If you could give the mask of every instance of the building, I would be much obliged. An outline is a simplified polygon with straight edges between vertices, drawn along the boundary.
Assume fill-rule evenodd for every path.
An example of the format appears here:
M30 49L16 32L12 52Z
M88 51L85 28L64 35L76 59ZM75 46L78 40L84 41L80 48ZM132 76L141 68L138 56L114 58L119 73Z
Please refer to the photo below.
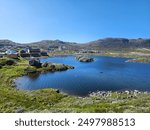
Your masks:
M30 54L26 52L28 51L25 49L21 50L20 49L19 56L22 57L30 57Z
M8 55L13 54L17 54L17 52L13 50L8 49L5 53Z
M41 50L37 48L33 49L34 48L29 48L27 52L31 55L30 56L36 57L40 57L41 55Z
M43 51L41 52L41 56L48 56L47 52Z
M58 49L60 47L58 46L49 46L48 49L50 51L54 51Z

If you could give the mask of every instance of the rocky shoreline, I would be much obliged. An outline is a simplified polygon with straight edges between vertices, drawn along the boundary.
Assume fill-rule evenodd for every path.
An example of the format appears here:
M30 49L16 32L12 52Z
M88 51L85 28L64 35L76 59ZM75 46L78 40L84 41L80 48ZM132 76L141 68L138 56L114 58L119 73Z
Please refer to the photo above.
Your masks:
M139 95L141 94L145 94L150 93L148 91L144 91L134 90L127 90L123 91L113 91L115 92L111 91L103 91L91 92L89 95L89 97L98 97L105 98L110 97L113 95L111 94L116 94L117 96L118 97L122 95L124 95L124 98L128 98L127 99L131 98L135 98Z

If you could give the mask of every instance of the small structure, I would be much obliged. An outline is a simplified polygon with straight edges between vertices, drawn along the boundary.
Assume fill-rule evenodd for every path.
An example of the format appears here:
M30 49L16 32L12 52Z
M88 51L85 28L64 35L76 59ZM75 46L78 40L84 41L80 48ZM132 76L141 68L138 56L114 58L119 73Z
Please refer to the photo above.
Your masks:
M21 57L30 57L30 54L28 53L27 52L24 48L23 50L20 50L19 55Z
M48 56L47 52L43 51L41 52L41 56Z
M58 49L60 47L58 46L52 45L54 46L49 46L48 50L50 51L54 51Z
M41 52L40 49L36 48L35 49L31 48L29 48L28 51L29 54L30 52L30 56L36 57L40 57L41 56Z
M13 50L8 49L5 53L8 55L13 54L17 54L17 52Z

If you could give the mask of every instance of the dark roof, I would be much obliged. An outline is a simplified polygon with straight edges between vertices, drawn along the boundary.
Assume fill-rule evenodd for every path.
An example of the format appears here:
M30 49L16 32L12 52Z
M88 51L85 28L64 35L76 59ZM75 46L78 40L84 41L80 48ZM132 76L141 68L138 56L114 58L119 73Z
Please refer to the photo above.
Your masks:
M29 49L31 53L32 52L39 52L40 54L40 49Z

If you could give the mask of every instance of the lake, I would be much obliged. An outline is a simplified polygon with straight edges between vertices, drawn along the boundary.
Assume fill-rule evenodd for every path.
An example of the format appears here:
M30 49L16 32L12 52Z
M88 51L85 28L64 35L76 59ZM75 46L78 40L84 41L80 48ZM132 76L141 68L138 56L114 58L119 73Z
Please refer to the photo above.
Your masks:
M101 56L92 56L96 59L95 60L94 62L85 63L77 61L74 56L61 56L57 57L42 58L40 62L51 62L67 64L75 67L75 69L70 69L66 71L58 72L53 72L38 75L34 76L25 76L21 77L16 80L16 84L18 89L29 90L33 90L47 88L53 88L58 89L63 92L67 93L71 95L85 96L89 94L90 92L101 91L114 91L133 90L150 91L150 64L142 63L135 63L125 62L128 58L117 58Z

